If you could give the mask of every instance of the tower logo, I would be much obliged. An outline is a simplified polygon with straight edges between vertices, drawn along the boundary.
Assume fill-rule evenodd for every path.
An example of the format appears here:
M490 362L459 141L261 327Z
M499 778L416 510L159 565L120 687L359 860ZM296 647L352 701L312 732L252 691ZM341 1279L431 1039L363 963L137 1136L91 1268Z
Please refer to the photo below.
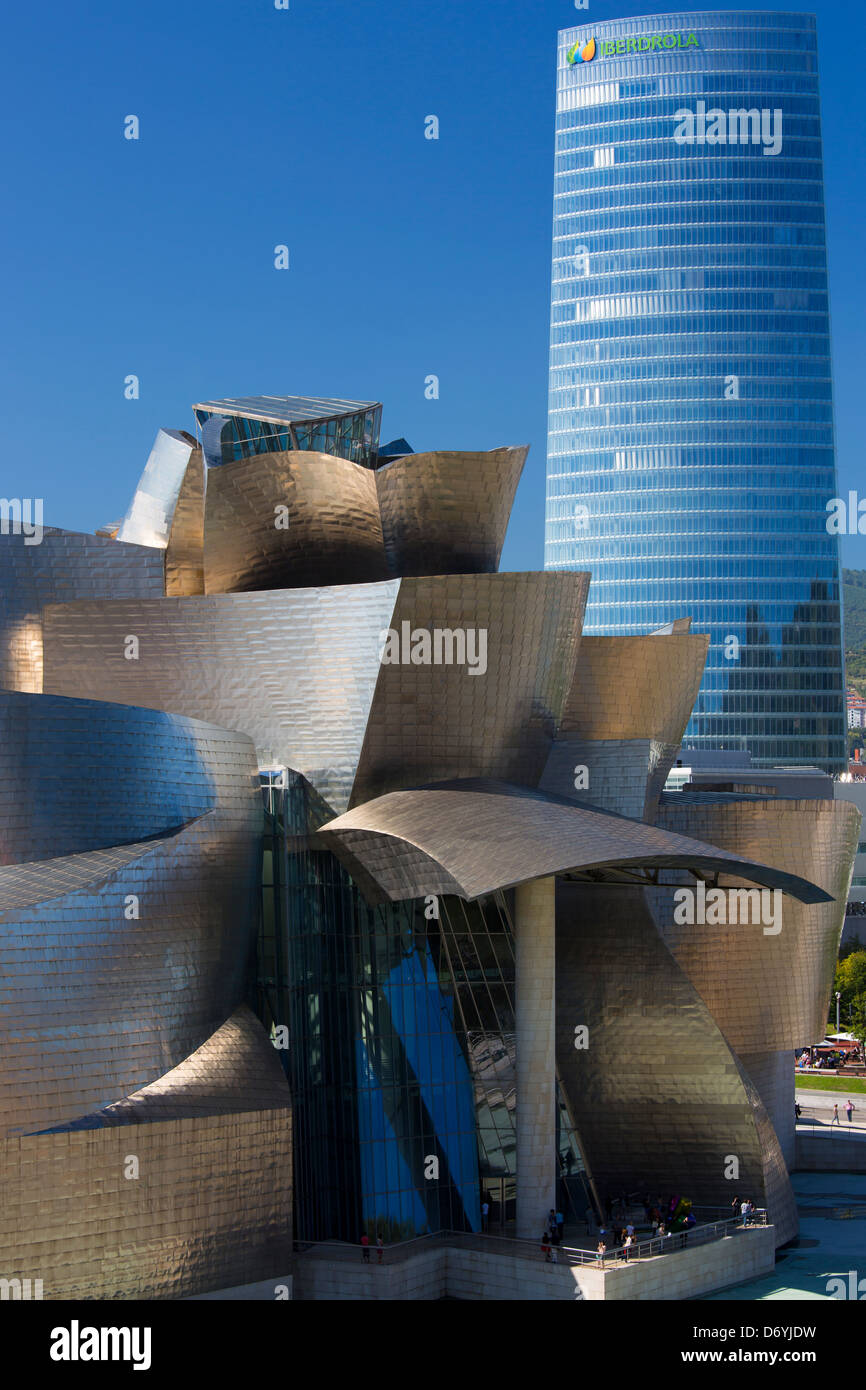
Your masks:
M567 60L570 65L576 65L579 56L584 62L588 62L595 58L597 50L597 45L595 37L588 40L582 48L579 40L567 51Z

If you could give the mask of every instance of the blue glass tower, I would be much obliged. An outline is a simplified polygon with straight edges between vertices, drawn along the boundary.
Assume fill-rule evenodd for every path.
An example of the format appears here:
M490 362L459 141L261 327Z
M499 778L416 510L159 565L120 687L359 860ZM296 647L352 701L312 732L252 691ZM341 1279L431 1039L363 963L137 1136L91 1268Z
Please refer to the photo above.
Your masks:
M586 632L648 632L686 614L711 638L707 669L685 742L697 748L749 748L757 764L810 763L835 771L846 762L838 549L826 526L828 501L836 495L826 247L815 22L811 15L709 12L617 20L559 33L558 61L546 543L546 568L592 570Z

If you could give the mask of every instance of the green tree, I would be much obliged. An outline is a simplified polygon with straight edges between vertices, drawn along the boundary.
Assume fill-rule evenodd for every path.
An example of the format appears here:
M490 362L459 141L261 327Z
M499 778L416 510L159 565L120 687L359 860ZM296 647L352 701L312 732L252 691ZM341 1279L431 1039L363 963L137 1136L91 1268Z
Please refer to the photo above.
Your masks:
M866 1050L866 992L853 997L851 1008L851 1026L850 1030L859 1043L862 1055Z
M866 950L860 949L853 951L837 963L832 999L830 1001L830 1024L835 1031L835 992L841 993L840 1006L840 1017L843 1021L848 1020L855 1002L860 996L866 997Z

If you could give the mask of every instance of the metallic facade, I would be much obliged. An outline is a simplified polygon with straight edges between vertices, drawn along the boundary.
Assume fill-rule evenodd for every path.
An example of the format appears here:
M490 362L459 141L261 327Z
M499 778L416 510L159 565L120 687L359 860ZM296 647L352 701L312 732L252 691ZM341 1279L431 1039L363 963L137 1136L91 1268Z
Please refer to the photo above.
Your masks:
M393 575L458 574L496 571L516 490L528 452L528 446L480 452L440 452L403 456L379 468L375 474L388 568Z
M248 739L205 724L110 704L5 693L2 698L4 746L19 756L4 770L2 904L0 919L0 1027L3 1059L0 1071L0 1121L4 1135L26 1134L73 1119L149 1085L201 1045L242 999L252 934L251 909L258 867L259 810L253 749Z
M117 534L116 540L163 549L167 546L176 508L186 473L196 446L194 438L185 432L160 429L133 498Z
M614 638L581 637L580 655L564 711L560 734L552 748L540 787L551 793L651 822L655 820L659 796L679 748L700 683L707 652L708 637L690 634L673 623L669 632ZM587 770L584 779L574 778L578 766Z
M609 634L651 630L685 610L711 639L706 674L686 738L690 747L750 749L757 765L806 762L839 771L846 759L837 538L826 529L826 504L836 496L825 220L815 17L803 14L706 11L610 20L560 32L558 50L546 548L546 567L588 569L594 574L587 631ZM778 145L739 136L720 143L709 114L753 111L780 125ZM683 111L695 117L692 143L677 141ZM597 54L582 62L579 49L594 34ZM708 115L705 141L698 123L699 106Z
M37 692L43 689L42 645L42 610L46 604L80 598L157 598L163 591L163 559L159 549L119 543L110 539L46 527L40 544L28 544L27 536L11 534L0 535L0 688Z
M541 877L594 872L684 867L704 875L734 873L812 904L827 902L830 895L809 880L745 858L735 859L716 847L636 821L567 804L530 789L491 781L470 779L384 795L324 825L318 833L369 891L392 901L447 892L470 900Z
M401 456L375 469L313 449L272 451L207 468L202 531L205 593L360 583L415 575L491 573L497 569L511 507L528 449L512 448L479 453L451 452Z
M261 766L287 766L303 773L337 811L348 806L379 674L379 633L390 627L399 581L378 584L334 586L325 589L272 591L138 602L72 603L50 608L44 618L50 633L45 688L55 693L77 692L92 698L128 702L204 719L246 732L253 739ZM124 638L128 633L140 636L139 660L124 659Z
M824 1032L859 827L858 811L851 803L832 800L780 800L683 792L664 796L657 823L672 831L684 825L732 853L740 853L803 875L823 887L833 900L807 908L790 897L785 897L780 933L768 936L747 927L678 926L673 922L669 891L654 889L649 891L662 937L709 1007L730 1045L741 1055L796 1048ZM745 970L755 985L752 991L731 991L729 978L734 970ZM740 886L739 879L723 879L724 886Z
M558 886L556 1032L557 1060L591 1169L607 1194L645 1190L654 1196L686 1192L695 1202L722 1206L724 1194L749 1190L768 1211L780 1245L797 1233L796 1207L780 1146L759 1096L687 974L674 961L657 931L641 889L625 886L604 889L563 883ZM588 1047L574 1047L575 1025L589 1028ZM739 1161L739 1177L735 1186L725 1178L731 1155Z
M720 1161L736 1152L753 1198L769 1208L780 1244L797 1229L784 1159L791 1149L784 1052L821 1016L857 838L857 811L840 803L705 793L659 794L700 684L707 642L676 617L646 636L582 637L589 574L495 572L525 449L421 454L378 451L378 405L247 397L198 406L201 447L182 432L163 432L124 524L149 545L47 531L40 547L4 536L0 729L0 1257L9 1277L43 1277L48 1297L176 1297L290 1272L293 1240L403 1238L442 1228L478 1231L482 1203L532 1229L554 1199L574 1214L640 1186L718 1204L728 1195ZM675 928L673 893L695 884L755 884L783 894L785 949L759 929ZM590 1026L590 1051L574 1050L575 1025Z
M322 586L350 582L373 582L388 578L374 475L368 468L317 451L267 453L207 470L204 542L205 592L214 593L248 590Z

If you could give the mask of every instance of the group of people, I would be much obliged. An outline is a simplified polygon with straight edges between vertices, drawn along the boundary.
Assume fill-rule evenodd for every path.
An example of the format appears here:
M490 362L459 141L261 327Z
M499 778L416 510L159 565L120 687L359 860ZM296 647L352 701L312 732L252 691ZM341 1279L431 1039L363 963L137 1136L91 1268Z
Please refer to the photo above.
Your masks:
M813 1055L811 1050L807 1049L799 1057L797 1065L800 1070L807 1068L814 1070L837 1070L843 1067L848 1063L859 1065L859 1052L855 1050L839 1050Z
M852 1117L855 1107L849 1098L845 1104L845 1108L848 1124L852 1123ZM841 1125L838 1103L835 1103L833 1109L833 1116L831 1120L831 1124Z
M548 1213L546 1228L542 1236L541 1245L541 1250L546 1262L558 1263L557 1247L561 1245L564 1225L564 1217L562 1212L551 1208Z
M363 1262L369 1264L370 1260L370 1236L364 1231L360 1240ZM383 1264L384 1243L381 1234L376 1236L377 1264Z
M751 1199L745 1198L741 1200L738 1196L734 1196L731 1203L732 1214L733 1218L741 1220L744 1227L751 1225L751 1217L756 1213L757 1209Z
M630 1220L623 1228L611 1232L615 1246L618 1246L618 1255L620 1259L627 1262L631 1253L637 1242L636 1229ZM596 1252L597 1257L602 1267L608 1247L607 1242L608 1231L604 1220L599 1227L599 1240Z

